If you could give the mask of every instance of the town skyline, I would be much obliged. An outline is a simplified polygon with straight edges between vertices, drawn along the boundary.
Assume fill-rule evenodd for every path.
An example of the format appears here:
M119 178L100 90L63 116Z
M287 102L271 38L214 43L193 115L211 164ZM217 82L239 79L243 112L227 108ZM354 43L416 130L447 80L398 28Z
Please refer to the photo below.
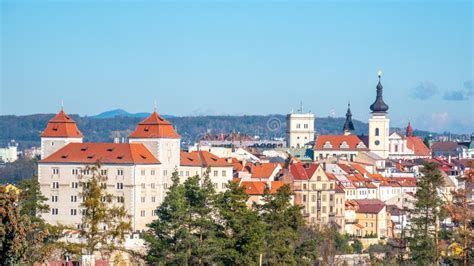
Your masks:
M383 71L384 97L391 107L390 114L392 125L403 128L410 119L415 128L437 132L448 131L465 134L474 131L472 59L472 39L464 36L472 36L472 2L442 3L410 3L358 4L300 3L293 5L282 3L183 4L169 3L124 3L117 5L102 3L49 3L29 4L4 1L2 5L2 71L0 115L46 113L57 113L62 98L69 113L90 116L104 111L121 108L131 112L152 112L154 99L158 104L158 112L178 116L201 115L248 115L285 114L298 108L300 101L318 117L332 116L343 117L349 100L355 120L366 121L370 114L368 107L374 99L377 69Z

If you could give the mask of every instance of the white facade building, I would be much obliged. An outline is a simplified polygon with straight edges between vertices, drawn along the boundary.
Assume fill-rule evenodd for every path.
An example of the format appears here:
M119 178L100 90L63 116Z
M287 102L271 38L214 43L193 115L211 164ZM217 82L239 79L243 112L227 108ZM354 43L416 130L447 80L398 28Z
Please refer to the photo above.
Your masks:
M314 121L315 118L313 113L303 113L300 108L300 113L292 113L287 115L287 143L289 148L302 148L308 143L314 141L315 138Z

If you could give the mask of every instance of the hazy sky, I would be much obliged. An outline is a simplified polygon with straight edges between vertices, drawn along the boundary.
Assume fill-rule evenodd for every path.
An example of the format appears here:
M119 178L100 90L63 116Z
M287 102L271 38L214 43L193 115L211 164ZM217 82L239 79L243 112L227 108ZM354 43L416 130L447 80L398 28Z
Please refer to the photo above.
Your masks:
M354 118L365 122L369 115L369 106L374 100L378 68L383 70L384 99L390 106L389 113L393 126L404 126L410 118L415 128L438 131L474 132L473 67L473 1L363 2L245 2L229 1L190 3L143 1L136 2L90 1L32 2L3 0L1 4L1 71L0 114L25 114L58 112L62 98L67 112L90 115L117 108L133 112L151 111L155 99L160 113L180 115L221 114L283 114L297 108L301 99L305 107L319 116L343 116L350 100Z

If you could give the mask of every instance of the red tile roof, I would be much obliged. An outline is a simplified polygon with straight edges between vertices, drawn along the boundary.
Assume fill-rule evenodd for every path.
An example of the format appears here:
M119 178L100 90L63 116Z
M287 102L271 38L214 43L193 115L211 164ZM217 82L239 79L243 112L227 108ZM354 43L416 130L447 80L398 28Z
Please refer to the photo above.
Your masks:
M424 144L423 140L418 137L412 137L407 137L407 147L412 150L414 151L415 156L430 156L431 154L431 152L429 148Z
M251 178L270 178L272 174L279 165L278 163L258 163L260 164L255 164L250 167Z
M356 148L359 144L364 145L362 140L358 136L354 135L319 135L316 141L315 150L368 150L368 148L364 146L360 148ZM347 149L340 146L345 142L348 146ZM333 147L328 148L328 147L324 148L325 144L329 144Z
M185 166L208 167L232 167L233 165L227 162L226 158L221 158L207 151L197 151L189 152L181 151L180 156L180 165Z
M98 162L105 164L160 164L159 160L155 158L151 152L142 144L116 143L69 143L69 144L60 149L46 158L40 161L40 163L71 163L92 164Z
M367 213L378 214L385 206L384 202L380 200L376 199L362 199L360 200L354 200L358 206L356 212L359 213Z
M171 123L163 118L154 111L149 117L139 123L134 132L127 137L132 138L180 138L180 135L176 133Z
M266 187L267 187L267 182L263 181L242 181L240 185L241 186L246 188L246 193L249 195L263 195ZM280 187L284 186L284 182L280 181L274 181L272 182L271 183L271 187L269 192L273 194L277 192L277 191Z
M40 136L43 137L48 137L69 138L83 138L82 134L78 128L75 121L71 118L61 109L59 113L49 121L47 126Z
M290 175L292 176L294 180L309 180L313 175L319 166L319 164L311 163L312 164L295 163L296 164L291 164L289 168Z

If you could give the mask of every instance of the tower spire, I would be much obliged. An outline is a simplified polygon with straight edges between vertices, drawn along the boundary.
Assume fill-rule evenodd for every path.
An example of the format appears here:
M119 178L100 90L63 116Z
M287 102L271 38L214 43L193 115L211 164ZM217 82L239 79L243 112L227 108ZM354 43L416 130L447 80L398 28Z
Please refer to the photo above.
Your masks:
M348 108L346 114L346 118L343 129L344 135L350 135L355 128L354 127L352 120L352 114L350 108L350 100L348 103Z
M377 91L376 99L374 103L370 106L370 111L371 109L372 113L386 113L389 108L389 107L383 100L383 87L381 83L382 70L381 72L379 69L378 74L378 79L379 79L378 83L376 87Z
M155 99L154 102L154 112L157 112L157 103Z
M413 130L411 125L411 121L409 120L406 130L406 137L412 137L413 135Z

